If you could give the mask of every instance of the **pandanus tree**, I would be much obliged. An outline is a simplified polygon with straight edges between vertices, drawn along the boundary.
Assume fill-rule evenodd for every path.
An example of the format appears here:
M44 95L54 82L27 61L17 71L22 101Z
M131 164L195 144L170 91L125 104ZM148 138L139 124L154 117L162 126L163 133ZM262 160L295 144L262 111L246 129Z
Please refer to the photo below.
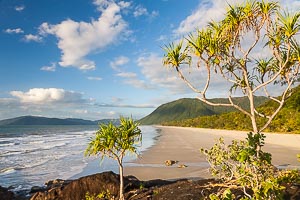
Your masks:
M164 65L174 68L182 80L196 93L198 99L212 106L222 106L233 107L240 111L251 119L252 127L252 131L260 137L263 130L267 128L271 122L278 113L291 93L291 88L299 79L300 57L299 33L300 27L300 12L293 13L282 12L280 5L276 2L271 2L250 0L241 4L233 6L229 6L223 19L218 22L212 21L207 26L192 33L187 36L178 44L172 43L164 47L165 54L163 60ZM206 95L212 81L212 75L222 77L228 84L228 103L215 103L207 99ZM263 94L277 104L276 109L269 113L260 113L254 103L256 94ZM196 63L195 69L201 71L206 70L206 81L196 82L188 78L184 70L187 67L191 67L192 63ZM241 93L247 97L249 102L249 108L246 109L233 102L232 95ZM273 97L269 91L272 84L277 84L282 93L279 97ZM264 123L259 126L257 122L259 118L264 118ZM259 152L261 146L258 142L257 149Z
M120 126L116 126L112 123L106 124L101 124L98 131L97 131L95 136L90 142L85 152L86 157L91 155L100 156L101 161L106 157L112 158L117 161L119 166L120 182L119 200L124 200L124 192L123 169L123 159L127 152L137 154L137 148L140 146L142 138L141 130L139 129L138 124L131 119L126 119L128 118L120 117Z

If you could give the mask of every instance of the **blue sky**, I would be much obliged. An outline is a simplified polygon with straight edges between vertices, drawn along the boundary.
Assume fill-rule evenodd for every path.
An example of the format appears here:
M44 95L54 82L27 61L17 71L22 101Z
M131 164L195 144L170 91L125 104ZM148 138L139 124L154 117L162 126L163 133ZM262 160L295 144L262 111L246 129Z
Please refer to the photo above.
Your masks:
M94 0L76 0L72 1L60 0L0 0L0 110L0 119L29 115L64 118L71 117L90 119L117 118L121 115L126 116L132 116L138 119L150 113L158 106L164 103L185 97L196 97L178 78L173 71L162 66L163 53L161 46L177 40L192 31L197 27L202 27L212 19L219 20L225 11L226 3L222 0L207 1L193 0L140 0L132 1ZM222 82L217 80L212 87L211 97L218 97L225 94ZM283 5L296 9L300 9L300 2L296 0L282 0ZM230 3L239 1L229 0ZM200 80L203 75L199 74Z

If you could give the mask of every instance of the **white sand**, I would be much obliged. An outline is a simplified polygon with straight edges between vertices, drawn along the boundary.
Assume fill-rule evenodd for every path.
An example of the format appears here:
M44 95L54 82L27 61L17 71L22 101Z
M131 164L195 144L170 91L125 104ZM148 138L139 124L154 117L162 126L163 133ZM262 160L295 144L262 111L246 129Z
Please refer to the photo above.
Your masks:
M208 171L208 164L205 159L204 155L200 154L199 148L210 148L218 138L223 137L228 145L232 139L245 139L247 132L239 131L233 131L209 129L173 127L170 127L158 126L161 130L161 135L155 145L148 150L142 153L142 156L131 163L127 163L125 169L125 175L133 175L142 180L159 179L197 178L207 178L211 177ZM300 163L297 161L296 154L300 153L300 135L277 134L273 134L268 133L265 142L265 146L262 150L272 153L273 157L273 164L277 166L287 166L291 168L300 167ZM164 160L174 160L179 161L178 164L168 167L164 165ZM185 168L178 168L179 163L189 166Z

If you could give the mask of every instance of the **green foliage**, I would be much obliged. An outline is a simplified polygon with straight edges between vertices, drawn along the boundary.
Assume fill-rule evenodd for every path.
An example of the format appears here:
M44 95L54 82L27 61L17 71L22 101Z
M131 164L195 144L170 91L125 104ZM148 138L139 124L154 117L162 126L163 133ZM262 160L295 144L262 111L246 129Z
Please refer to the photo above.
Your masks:
M107 200L114 199L111 194L109 190L105 191L103 191L97 195L93 194L95 195L90 195L88 191L85 196L85 200L98 200L96 199L103 200Z
M128 119L121 117L119 126L115 126L115 125L111 123L107 124L101 124L98 131L96 132L96 136L92 139L88 145L87 149L85 151L85 156L89 156L93 155L100 156L102 161L105 156L112 158L117 160L119 166L120 180L120 200L124 199L123 167L123 159L126 152L130 152L136 154L137 154L137 149L141 142L142 138L141 130L138 128L138 124L133 121L132 119Z
M189 34L185 39L186 46L182 46L182 40L177 46L173 43L167 46L163 60L164 65L175 69L180 79L183 80L190 89L197 94L198 99L210 105L231 107L236 109L243 113L249 120L251 124L251 128L253 132L263 132L270 124L274 119L276 126L276 117L289 96L292 85L299 81L300 73L300 45L297 36L300 30L300 12L291 13L283 11L278 2L253 0L248 0L235 5L229 5L226 11L224 18L217 22L211 21L208 25ZM217 79L223 79L228 84L228 103L216 103L206 98L208 92L211 87L213 81ZM191 66L183 62L179 62L170 52L175 52L183 58L192 58L196 66L195 71L199 70L201 72L206 71L206 80L194 81L183 69ZM262 93L273 102L272 109L257 109L255 102L255 94ZM231 100L234 94L243 94L249 100L249 107L246 109ZM271 84L277 84L283 88L281 96L277 98L273 97L269 90ZM291 121L287 121L282 129L288 131L294 131L295 126ZM230 128L233 126L222 123L225 128ZM247 121L244 128L249 130ZM258 52L270 52L267 54L259 54ZM227 121L223 118L217 121ZM208 124L200 125L206 127ZM190 122L183 122L187 124Z
M87 149L85 151L85 156L100 155L101 160L106 156L114 159L123 158L126 151L137 154L137 149L142 139L141 131L138 126L132 119L128 119L121 117L120 120L120 125L118 127L111 123L107 124L101 124L98 131L96 133L95 138L92 139L88 145Z
M271 154L262 151L258 146L261 147L264 145L264 140L265 136L262 134L254 134L250 132L245 141L239 141L233 140L229 146L225 144L224 139L220 138L210 149L201 149L201 152L205 154L210 165L210 170L213 176L215 176L222 180L229 188L234 186L238 188L240 187L244 192L244 198L255 199L281 199L285 188L283 185L291 183L299 183L300 179L300 174L298 170L285 170L279 171L275 169L271 162ZM227 189L219 194L213 194L209 197L212 199L228 199L233 198L231 191Z
M202 116L194 118L174 121L162 123L165 125L179 126L188 127L211 128L219 129L238 130L243 130L250 131L252 128L251 120L244 114L239 112L230 112L228 113L222 113L218 115L206 116ZM286 101L284 106L265 131L274 132L279 132L300 133L300 86L294 88L290 97ZM266 115L270 114L276 107L276 103L272 101L265 102L259 107L257 109L260 113L264 113ZM266 118L257 118L258 125L262 125L266 122Z
M215 194L214 193L209 195L210 200L233 200L235 199L235 195L233 194L229 188L225 189L227 190L222 191L221 197L218 196L220 195Z

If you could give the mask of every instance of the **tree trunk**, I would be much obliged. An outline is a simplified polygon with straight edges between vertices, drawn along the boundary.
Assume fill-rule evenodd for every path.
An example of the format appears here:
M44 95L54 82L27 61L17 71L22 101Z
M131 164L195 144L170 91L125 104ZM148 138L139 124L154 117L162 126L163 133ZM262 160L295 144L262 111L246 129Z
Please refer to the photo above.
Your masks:
M253 133L256 134L261 134L258 131L256 120L255 114L254 97L252 91L249 91L248 97L250 105L251 123L252 121ZM260 154L259 153L261 150L261 145L259 140L258 143L256 145L256 155L258 158Z
M123 174L123 166L121 162L120 161L119 166L120 181L120 187L119 196L119 200L124 200L124 189Z

